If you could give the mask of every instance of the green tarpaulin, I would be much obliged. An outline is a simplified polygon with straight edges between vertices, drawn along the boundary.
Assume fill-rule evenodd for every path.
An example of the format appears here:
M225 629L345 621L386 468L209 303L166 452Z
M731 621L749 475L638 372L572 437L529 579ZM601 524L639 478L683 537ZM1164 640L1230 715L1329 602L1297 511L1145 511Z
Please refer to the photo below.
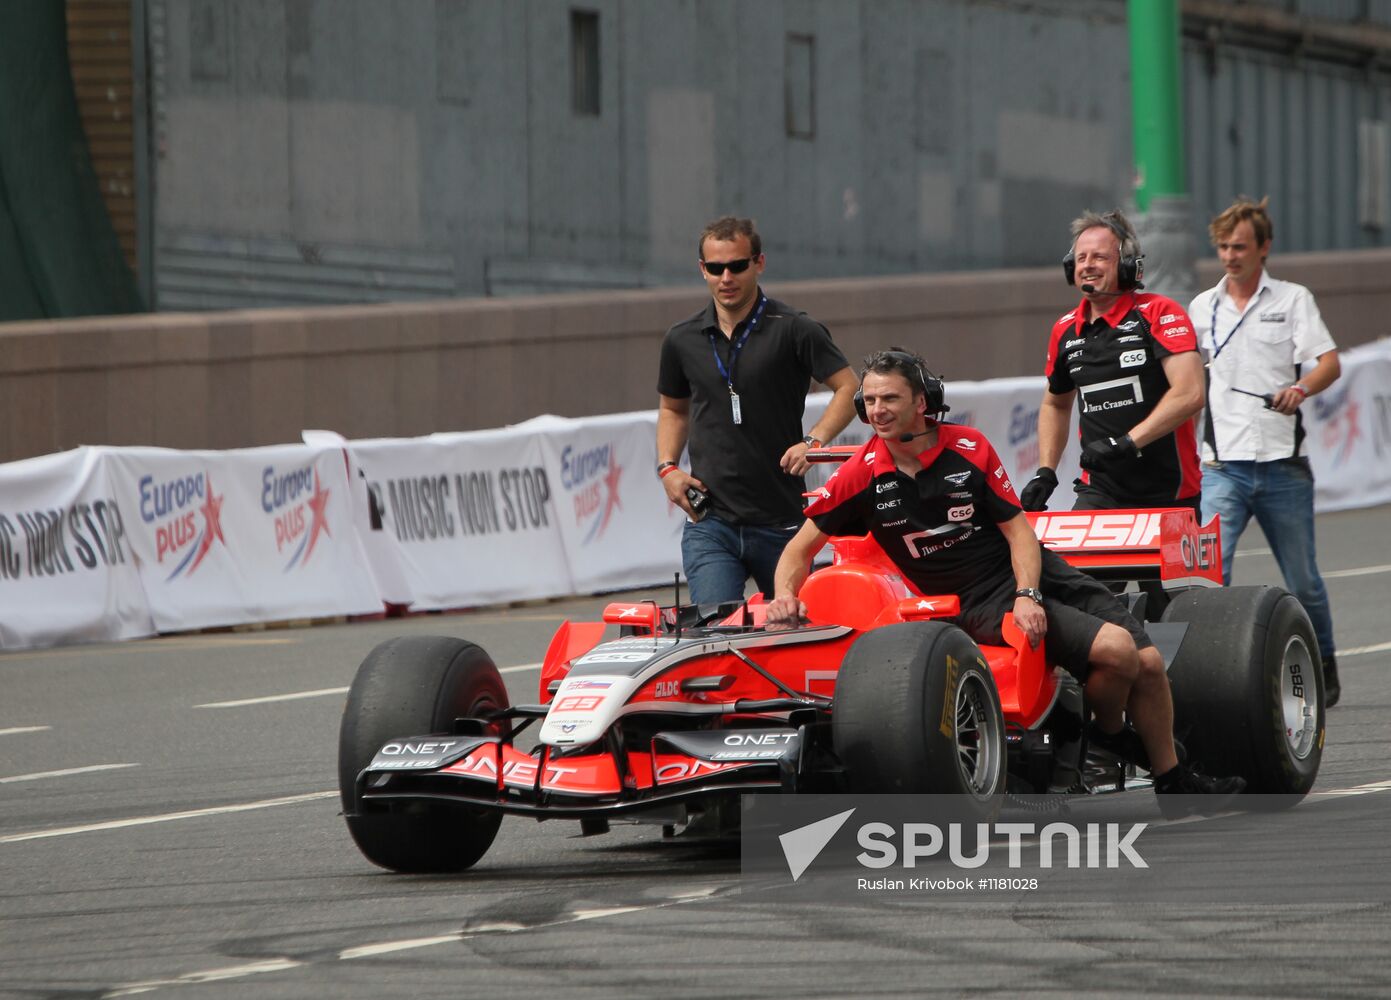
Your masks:
M78 111L68 58L64 4L59 0L5 4L0 11L0 321L136 312L143 310L132 274L124 259L100 193Z

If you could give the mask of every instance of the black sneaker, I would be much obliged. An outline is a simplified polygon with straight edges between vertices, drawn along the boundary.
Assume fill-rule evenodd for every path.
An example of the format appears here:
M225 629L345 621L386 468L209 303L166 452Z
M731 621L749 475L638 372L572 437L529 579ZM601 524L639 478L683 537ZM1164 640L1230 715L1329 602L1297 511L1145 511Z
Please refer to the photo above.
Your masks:
M1087 727L1087 738L1089 746L1147 771L1151 769L1150 760L1142 739L1133 727L1126 723L1117 733L1109 734L1103 731L1094 719Z
M1337 673L1336 658L1332 654L1322 658L1322 665L1324 684L1325 708L1330 708L1338 703L1341 693L1341 688Z
M1180 765L1155 780L1156 801L1165 819L1175 819L1190 815L1211 815L1227 809L1246 787L1246 780L1238 776L1220 778L1207 776Z

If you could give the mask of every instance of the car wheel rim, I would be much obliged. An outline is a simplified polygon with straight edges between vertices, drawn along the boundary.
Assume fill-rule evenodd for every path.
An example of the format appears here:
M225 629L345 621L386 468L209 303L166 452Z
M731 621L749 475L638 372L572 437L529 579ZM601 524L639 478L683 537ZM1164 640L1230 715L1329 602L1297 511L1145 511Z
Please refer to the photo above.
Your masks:
M955 710L955 729L957 757L961 775L970 792L979 797L990 797L997 790L1000 755L1002 751L1002 734L997 714L992 710L994 701L981 678L974 675L967 675L958 687Z
M1294 758L1302 760L1307 758L1314 749L1317 733L1317 705L1313 697L1315 681L1315 663L1309 647L1301 636L1293 635L1287 641L1281 660L1281 703L1286 741L1290 752Z

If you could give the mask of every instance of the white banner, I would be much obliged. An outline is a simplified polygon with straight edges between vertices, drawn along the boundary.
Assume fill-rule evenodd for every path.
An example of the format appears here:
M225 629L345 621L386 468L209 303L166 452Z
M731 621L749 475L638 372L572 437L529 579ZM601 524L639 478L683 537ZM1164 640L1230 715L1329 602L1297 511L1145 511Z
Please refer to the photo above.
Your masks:
M670 503L655 473L656 410L570 420L552 417L526 423L540 434L574 592L587 593L669 581L681 567L680 538L686 515Z
M364 472L375 510L370 521L358 529L383 533L370 547L376 569L387 545L395 554L394 563L382 571L399 575L410 592L414 610L451 608L573 593L558 517L558 510L539 434L532 429L534 421L516 428L432 436L427 438L350 441L352 463Z
M129 530L135 517L133 508L115 495L99 449L82 449L0 465L0 649L24 649L76 642L122 639L151 635L155 630L141 585Z
M365 471L355 463L347 439L336 432L321 430L304 430L301 439L312 447L336 450L343 458L348 467L349 488L347 496L352 522L366 557L374 588L384 605L409 606L415 598L405 571L399 546L388 532L383 531Z
M106 452L111 476L140 569L146 595L158 629L167 631L303 617L373 613L382 609L351 515L345 464L341 451L284 445L247 450L187 452L149 448L117 448Z
M1306 449L1315 477L1315 509L1322 513L1391 502L1391 339L1384 339L1340 353L1341 378L1300 408L1306 420Z
M0 648L25 648L257 621L380 611L383 600L424 611L665 583L680 566L681 513L669 504L654 473L656 411L573 419L545 416L505 429L407 439L347 442L332 432L305 431L306 444L223 452L185 452L148 448L85 449L0 465ZM1391 502L1391 339L1344 352L1341 379L1303 407L1320 513ZM978 428L992 442L1019 489L1038 466L1037 414L1045 380L1039 377L948 383L949 420ZM1078 451L1073 423L1052 508L1069 509ZM808 398L804 426L810 429L831 397L825 392ZM868 426L855 421L834 443L864 441ZM820 466L807 477L811 488L823 482L831 467Z

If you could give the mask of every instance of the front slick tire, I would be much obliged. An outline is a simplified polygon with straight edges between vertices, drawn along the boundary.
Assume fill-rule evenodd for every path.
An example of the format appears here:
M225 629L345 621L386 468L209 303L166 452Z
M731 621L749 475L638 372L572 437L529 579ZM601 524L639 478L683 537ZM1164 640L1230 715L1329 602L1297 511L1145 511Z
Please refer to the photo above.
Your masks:
M381 643L363 661L350 689L340 731L339 764L340 793L347 827L364 857L381 867L401 873L445 873L463 871L477 862L490 847L500 827L501 813L442 802L412 802L388 805L362 802L358 795L357 777L384 744L399 737L451 733L455 718L476 716L510 706L506 690L496 666L485 651L473 643L450 637L400 637ZM505 735L506 723L497 727L498 735Z
M998 810L1005 784L1006 749L1000 701L990 670L977 646L960 628L941 622L920 622L891 625L868 632L852 646L840 670L836 684L832 724L833 745L846 771L850 791L858 793L954 794L975 817L990 817Z
M1241 775L1248 781L1247 793L1303 797L1313 785L1319 769L1324 738L1324 714L1320 662L1312 626L1298 599L1276 587L1236 587L1188 591L1173 598L1162 620L1190 624L1169 671L1175 714L1175 732L1186 745L1188 756L1211 775ZM1293 805L1296 798L1271 805Z

